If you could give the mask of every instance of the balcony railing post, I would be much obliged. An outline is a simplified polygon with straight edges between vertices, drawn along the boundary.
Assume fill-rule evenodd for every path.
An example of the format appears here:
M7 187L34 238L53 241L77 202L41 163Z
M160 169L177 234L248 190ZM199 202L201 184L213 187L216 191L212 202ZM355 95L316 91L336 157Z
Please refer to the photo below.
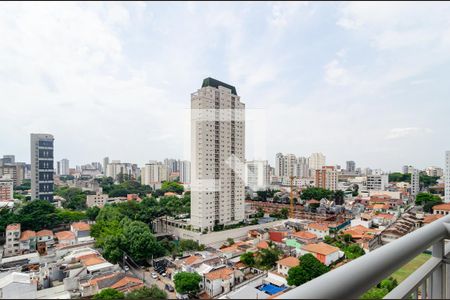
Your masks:
M432 274L432 282L431 297L434 299L439 299L443 298L444 294L443 289L445 283L444 282L444 274L443 270L444 264L443 262L441 265L437 267L435 271ZM444 250L445 246L444 239L442 239L434 244L432 248L432 256L439 259L444 259Z

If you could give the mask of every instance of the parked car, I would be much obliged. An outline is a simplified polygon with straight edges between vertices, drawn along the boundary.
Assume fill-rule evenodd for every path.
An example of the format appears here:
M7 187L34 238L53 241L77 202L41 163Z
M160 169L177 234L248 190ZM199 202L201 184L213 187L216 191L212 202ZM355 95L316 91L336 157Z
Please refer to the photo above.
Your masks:
M165 276L168 274L164 273L162 275L163 277L167 277Z
M125 271L129 271L129 267L125 265L124 268Z
M153 279L157 279L158 277L157 273L153 272L152 271L151 276Z

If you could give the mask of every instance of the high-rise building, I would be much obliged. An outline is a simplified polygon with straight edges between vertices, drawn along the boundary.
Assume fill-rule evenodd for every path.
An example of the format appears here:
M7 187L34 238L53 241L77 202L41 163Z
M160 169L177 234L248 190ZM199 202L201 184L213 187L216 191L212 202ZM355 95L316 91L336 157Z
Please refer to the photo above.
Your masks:
M355 162L353 161L347 161L346 164L346 171L350 173L354 173L356 168Z
M413 166L404 165L402 168L402 173L405 174L409 174L413 172L414 168Z
M269 167L267 160L254 160L252 161L247 161L245 171L245 185L249 187L252 191L266 190L270 183L270 172Z
M373 175L367 175L366 186L368 191L369 190L385 190L388 185L388 175L386 174L375 174Z
M54 139L53 135L47 134L31 134L31 200L38 199L53 201L53 192L54 184L53 180L54 166Z
M147 185L151 185L158 184L164 181L168 181L168 170L166 165L160 162L158 162L154 161L147 164L142 168L141 177L141 184Z
M282 153L278 153L276 154L275 163L275 174L273 175L280 177L285 175L282 174L285 174L284 167L284 157Z
M69 175L69 160L67 159L62 159L60 163L61 167L61 171L60 175Z
M315 171L315 186L317 187L326 189L334 191L337 190L338 175L336 170L334 166L324 166L320 169ZM316 199L319 200L321 199Z
M201 230L212 229L215 225L232 224L244 220L245 216L244 206L245 192L244 174L245 164L245 118L244 113L245 105L240 100L235 87L211 78L207 78L203 82L201 89L191 95L191 148L192 178L191 197L192 201L191 210L191 223L193 227Z
M106 175L107 173L107 167L109 163L109 157L105 157L103 160L103 174Z
M441 168L434 166L430 166L425 169L426 174L429 176L438 177L442 177L444 173L444 170Z
M310 157L309 158L309 168L313 170L318 170L322 169L323 165L324 167L326 162L326 157L321 153L312 153Z
M56 175L59 175L57 176L61 175L61 162L59 161L57 161Z
M418 194L420 190L419 179L419 170L414 168L413 167L411 174L411 195L414 197Z
M298 157L297 162L298 162L297 169L297 176L301 178L305 178L309 177L309 166L308 159L305 157Z
M180 179L179 177L180 182L186 184L190 184L191 182L191 162L187 160L184 160L179 162L179 169Z
M170 174L174 172L179 172L179 160L173 159L166 159L168 158L164 159L164 163L167 167L168 173Z
M0 159L0 166L4 165L3 164L7 165L11 165L15 163L15 156L13 155L3 155L3 158Z
M126 176L130 178L137 178L139 175L139 170L135 164L127 163L123 163L119 160L112 160L111 163L107 164L107 170L106 175L107 177L111 177L115 180L117 180L119 175ZM80 172L82 171L80 166Z
M445 166L445 172L444 176L445 180L445 202L448 203L450 202L450 151L446 151Z

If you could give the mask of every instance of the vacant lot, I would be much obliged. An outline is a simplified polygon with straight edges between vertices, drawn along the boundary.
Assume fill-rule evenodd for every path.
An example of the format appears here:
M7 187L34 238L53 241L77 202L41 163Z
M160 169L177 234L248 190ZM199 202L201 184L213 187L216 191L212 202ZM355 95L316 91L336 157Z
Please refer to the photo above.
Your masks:
M392 275L398 282L399 283L401 282L411 274L424 263L432 256L429 254L422 253L414 259L398 270Z

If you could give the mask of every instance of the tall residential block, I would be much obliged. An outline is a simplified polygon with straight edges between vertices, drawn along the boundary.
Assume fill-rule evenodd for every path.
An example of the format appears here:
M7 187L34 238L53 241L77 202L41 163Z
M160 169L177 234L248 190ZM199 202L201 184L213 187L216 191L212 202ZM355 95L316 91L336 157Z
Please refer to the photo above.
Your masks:
M142 168L141 173L141 184L147 185L151 185L158 184L164 181L168 181L168 169L166 165L160 162L151 162L147 164Z
M419 179L420 178L418 169L413 168L411 174L411 195L414 197L418 194L420 190Z
M309 158L309 168L313 170L321 170L323 166L325 166L326 161L326 157L321 153L312 153L310 157Z
M69 160L67 159L62 159L60 162L60 169L61 175L69 175Z
M180 179L179 177L180 182L186 184L190 184L191 182L191 162L187 160L184 160L179 162L179 173Z
M109 163L109 157L105 157L103 160L103 173L106 177L107 171L107 167Z
M315 186L317 187L326 189L334 191L337 190L338 175L336 170L334 166L324 166L320 169L315 171ZM317 199L315 200L319 200L321 199Z
M191 95L191 174L192 178L191 195L191 225L195 228L202 230L210 230L216 225L235 224L245 219L244 205L245 191L244 175L245 163L245 118L244 114L245 104L241 102L235 87L211 78L206 78L203 82L202 87Z
M269 187L270 181L270 173L269 166L267 160L255 160L251 161L247 161L245 171L245 179L246 179L245 183L251 190L256 191L265 190Z
M31 134L31 174L31 200L38 199L53 201L53 192L54 184L53 180L54 166L54 137L50 134Z
M366 186L368 191L369 190L376 190L380 191L385 190L388 185L388 175L386 174L374 174L372 175L367 175Z
M0 201L4 201L13 200L13 195L14 181L8 176L7 178L6 176L4 177L0 176Z
M446 151L445 160L445 175L444 173L445 181L445 202L448 203L450 202L450 151Z

